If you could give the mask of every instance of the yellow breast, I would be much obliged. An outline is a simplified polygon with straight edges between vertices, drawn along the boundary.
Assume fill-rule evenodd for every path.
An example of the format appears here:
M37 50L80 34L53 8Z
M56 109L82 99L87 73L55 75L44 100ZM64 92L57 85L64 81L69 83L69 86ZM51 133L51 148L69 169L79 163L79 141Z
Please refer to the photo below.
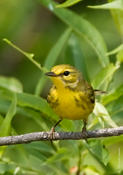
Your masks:
M69 88L65 88L61 90L61 89L52 88L48 97L48 100L51 106L54 110L62 119L66 118L67 119L75 120L86 119L91 112L92 112L94 107L94 103L91 102L89 98L84 92L80 91L81 92L70 90Z

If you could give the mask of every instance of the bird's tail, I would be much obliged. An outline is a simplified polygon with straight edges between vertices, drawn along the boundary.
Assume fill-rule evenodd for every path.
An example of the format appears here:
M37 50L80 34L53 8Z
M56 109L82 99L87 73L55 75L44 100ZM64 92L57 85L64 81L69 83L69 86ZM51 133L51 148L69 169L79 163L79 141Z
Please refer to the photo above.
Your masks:
M95 95L100 95L107 94L107 92L105 91L95 89L94 92Z

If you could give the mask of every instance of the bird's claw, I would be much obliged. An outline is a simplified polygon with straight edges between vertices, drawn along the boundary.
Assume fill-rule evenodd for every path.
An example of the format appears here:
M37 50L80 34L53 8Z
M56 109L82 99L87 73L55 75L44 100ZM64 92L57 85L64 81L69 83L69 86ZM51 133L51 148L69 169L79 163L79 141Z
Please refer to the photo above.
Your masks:
M86 122L85 122L83 127L82 130L82 134L83 138L87 141L87 138L88 134L86 128Z
M88 135L86 130L82 130L82 134L83 138L87 139L87 137Z
M51 141L54 139L55 128L53 126L50 131L49 137Z

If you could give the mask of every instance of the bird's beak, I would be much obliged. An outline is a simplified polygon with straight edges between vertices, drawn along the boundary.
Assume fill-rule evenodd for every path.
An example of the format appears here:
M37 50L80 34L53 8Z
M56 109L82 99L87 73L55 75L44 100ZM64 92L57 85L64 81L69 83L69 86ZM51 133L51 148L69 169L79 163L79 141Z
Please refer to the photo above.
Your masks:
M53 77L57 77L58 75L53 72L46 72L45 75Z

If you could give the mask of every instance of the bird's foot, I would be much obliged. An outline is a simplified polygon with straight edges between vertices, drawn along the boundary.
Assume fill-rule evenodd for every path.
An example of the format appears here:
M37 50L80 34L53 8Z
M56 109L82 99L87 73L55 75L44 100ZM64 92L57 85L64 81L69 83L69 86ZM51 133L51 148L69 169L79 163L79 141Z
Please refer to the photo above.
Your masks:
M87 131L85 127L83 127L82 132L82 136L85 138L87 138Z
M50 131L50 133L49 137L51 141L54 139L55 128L53 126Z
M87 141L87 135L88 137L86 126L87 125L86 121L84 121L84 125L82 129L82 134L83 138Z
M61 119L58 121L57 121L55 125L51 128L50 133L50 140L52 141L54 138L55 129L58 124L63 120Z

